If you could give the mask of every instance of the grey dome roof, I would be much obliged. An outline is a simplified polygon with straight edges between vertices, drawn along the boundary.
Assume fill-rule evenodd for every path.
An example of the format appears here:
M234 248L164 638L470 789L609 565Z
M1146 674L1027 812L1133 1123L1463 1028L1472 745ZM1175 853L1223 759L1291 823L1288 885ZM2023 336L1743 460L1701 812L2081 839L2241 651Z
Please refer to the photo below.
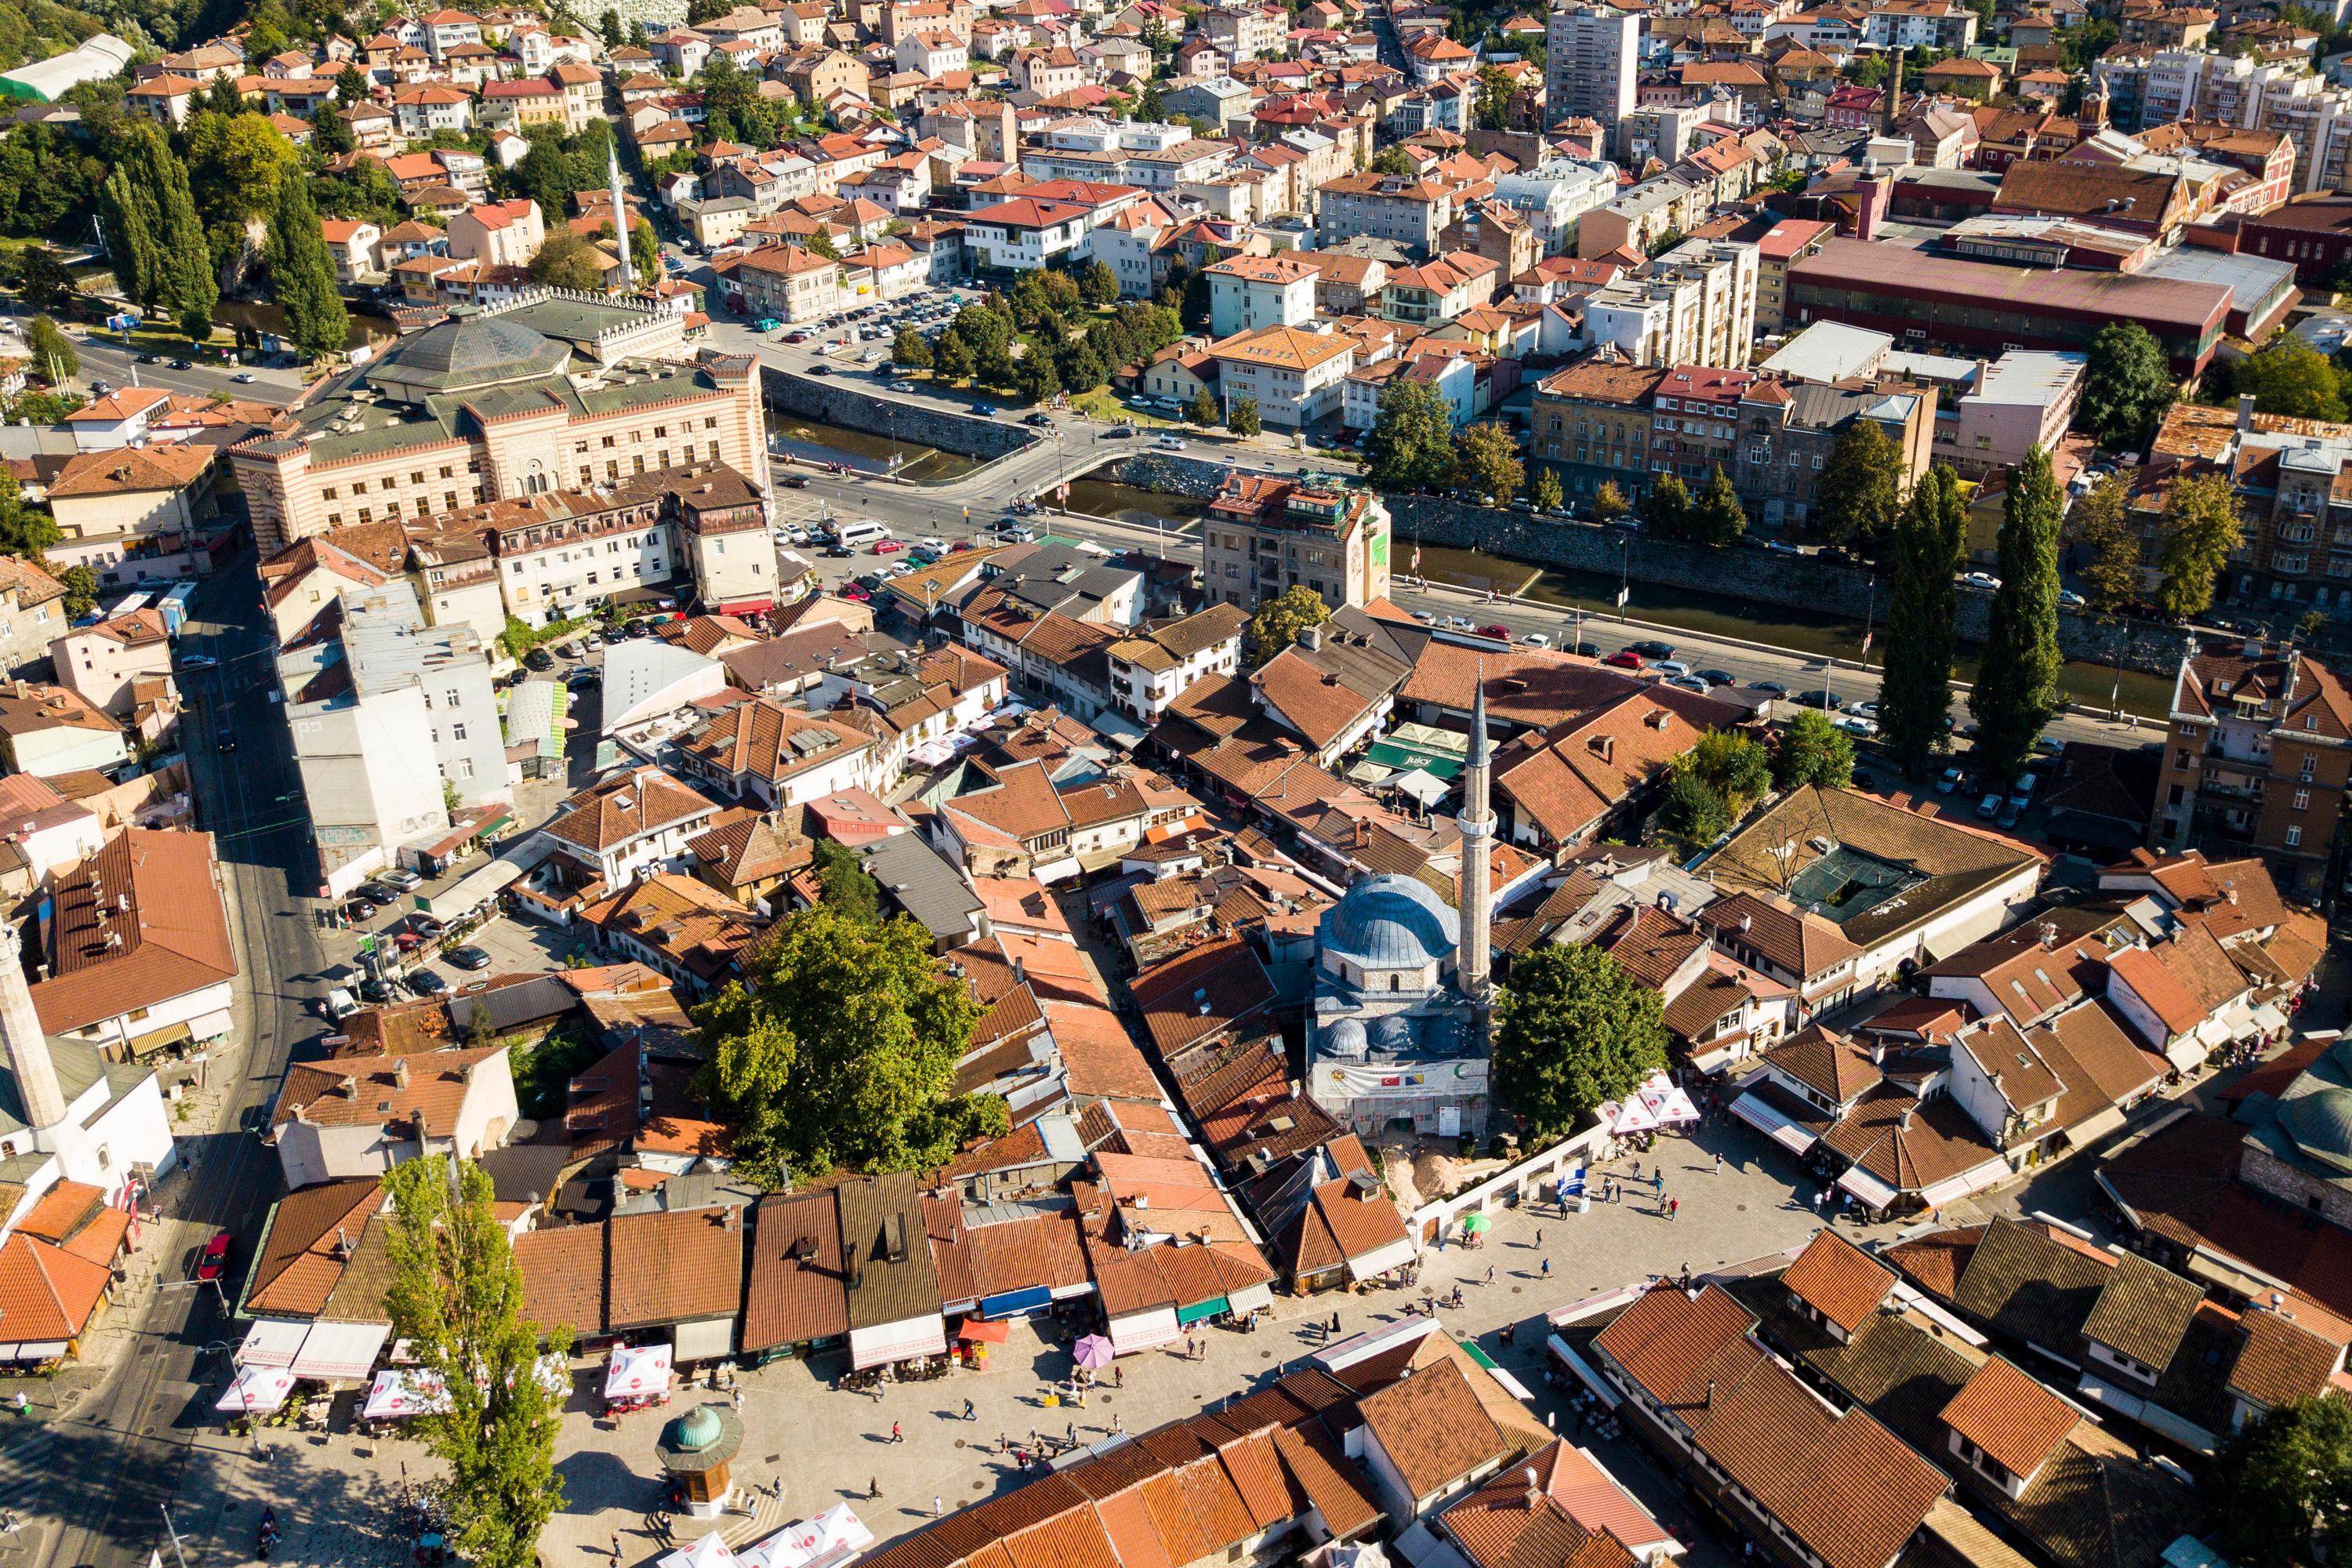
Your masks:
M2332 1086L2282 1100L2275 1110L2279 1124L2305 1155L2344 1173L2352 1173L2352 1090Z
M1324 1032L1323 1044L1325 1050L1331 1055L1350 1058L1361 1058L1367 1053L1368 1042L1363 1024L1352 1017L1340 1017Z
M1426 884L1402 875L1381 874L1357 883L1322 919L1320 935L1323 949L1370 970L1417 967L1451 956L1459 943L1457 915Z
M479 314L463 307L449 319L401 342L388 351L368 374L369 382L413 388L420 392L449 392L560 372L570 357L571 349L516 321Z

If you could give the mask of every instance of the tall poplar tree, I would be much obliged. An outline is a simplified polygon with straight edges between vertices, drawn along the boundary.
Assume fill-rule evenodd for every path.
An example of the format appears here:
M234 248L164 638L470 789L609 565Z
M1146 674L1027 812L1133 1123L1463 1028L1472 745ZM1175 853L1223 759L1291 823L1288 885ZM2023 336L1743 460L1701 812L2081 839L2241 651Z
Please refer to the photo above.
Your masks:
M1993 599L1983 657L1969 704L1979 726L1975 748L1992 777L2007 776L2021 768L2059 702L2056 679L2061 662L2056 642L2057 543L2060 523L2060 500L2048 455L2038 447L2011 470L1999 542L2000 587Z
M207 335L219 292L209 244L191 195L186 168L154 125L138 127L125 145L101 191L101 209L115 274L126 295L146 310L165 310L194 337Z
M1893 575L1879 721L1888 752L1914 775L1928 759L1946 749L1958 599L1955 581L1965 541L1964 512L1955 472L1940 464L1917 483L1895 527L1893 541Z
M303 174L299 170L289 171L280 183L277 204L268 226L268 250L273 296L284 315L287 334L304 356L313 359L342 350L348 337L348 314L336 288L333 267Z

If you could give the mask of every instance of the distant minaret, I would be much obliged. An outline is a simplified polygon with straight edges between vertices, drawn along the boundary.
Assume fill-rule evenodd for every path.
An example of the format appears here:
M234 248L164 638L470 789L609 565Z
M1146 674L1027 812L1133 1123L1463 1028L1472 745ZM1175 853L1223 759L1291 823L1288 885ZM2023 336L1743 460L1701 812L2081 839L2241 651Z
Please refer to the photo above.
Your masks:
M1462 990L1475 1005L1486 1006L1489 996L1491 887L1490 854L1496 823L1490 805L1490 752L1481 659L1471 719L1463 806L1457 819L1462 837L1462 935L1456 967Z
M631 258L631 237L621 173L618 166L616 146L608 146L608 169L623 292L626 294L634 291L634 278Z
M0 1043L13 1069L26 1121L34 1129L54 1127L67 1120L67 1107L22 965L20 934L13 923L0 920Z

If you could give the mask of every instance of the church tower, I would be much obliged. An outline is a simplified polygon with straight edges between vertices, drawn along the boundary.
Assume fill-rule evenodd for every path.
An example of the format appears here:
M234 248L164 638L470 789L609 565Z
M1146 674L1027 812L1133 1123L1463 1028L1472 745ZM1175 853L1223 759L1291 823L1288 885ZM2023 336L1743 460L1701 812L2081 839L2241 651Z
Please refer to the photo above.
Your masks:
M14 1073L25 1121L35 1130L56 1127L67 1120L67 1105L21 963L21 937L15 924L0 920L0 1045Z
M1478 668L1465 775L1464 802L1457 822L1463 838L1461 936L1457 964L1458 982L1468 999L1483 1009L1490 1000L1491 853L1496 823L1490 804L1491 750L1487 733L1482 659Z

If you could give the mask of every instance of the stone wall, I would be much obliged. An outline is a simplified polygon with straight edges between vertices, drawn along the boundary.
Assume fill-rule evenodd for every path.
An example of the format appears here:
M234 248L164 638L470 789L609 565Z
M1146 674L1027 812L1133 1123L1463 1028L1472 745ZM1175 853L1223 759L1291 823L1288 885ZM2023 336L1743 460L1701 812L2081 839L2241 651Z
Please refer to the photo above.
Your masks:
M984 459L992 459L1021 449L1036 439L1035 433L1015 423L996 423L976 416L879 397L833 379L803 376L762 364L762 395L769 410L828 423Z
M1622 568L1633 580L1733 597L1796 605L1862 623L1874 609L1883 624L1889 583L1862 568L1809 557L1739 547L1719 549L1513 509L1496 510L1429 497L1387 496L1396 536L1612 577ZM2123 668L2167 676L2174 672L2187 635L2179 626L2126 619L2106 624L2062 607L2058 626L2061 650L2068 658L2112 665L2120 652ZM1229 470L1195 458L1154 452L1138 454L1115 464L1115 478L1139 488L1192 496L1214 495ZM1979 643L1986 633L1992 595L1965 586L1960 591L1957 630L1965 641Z

